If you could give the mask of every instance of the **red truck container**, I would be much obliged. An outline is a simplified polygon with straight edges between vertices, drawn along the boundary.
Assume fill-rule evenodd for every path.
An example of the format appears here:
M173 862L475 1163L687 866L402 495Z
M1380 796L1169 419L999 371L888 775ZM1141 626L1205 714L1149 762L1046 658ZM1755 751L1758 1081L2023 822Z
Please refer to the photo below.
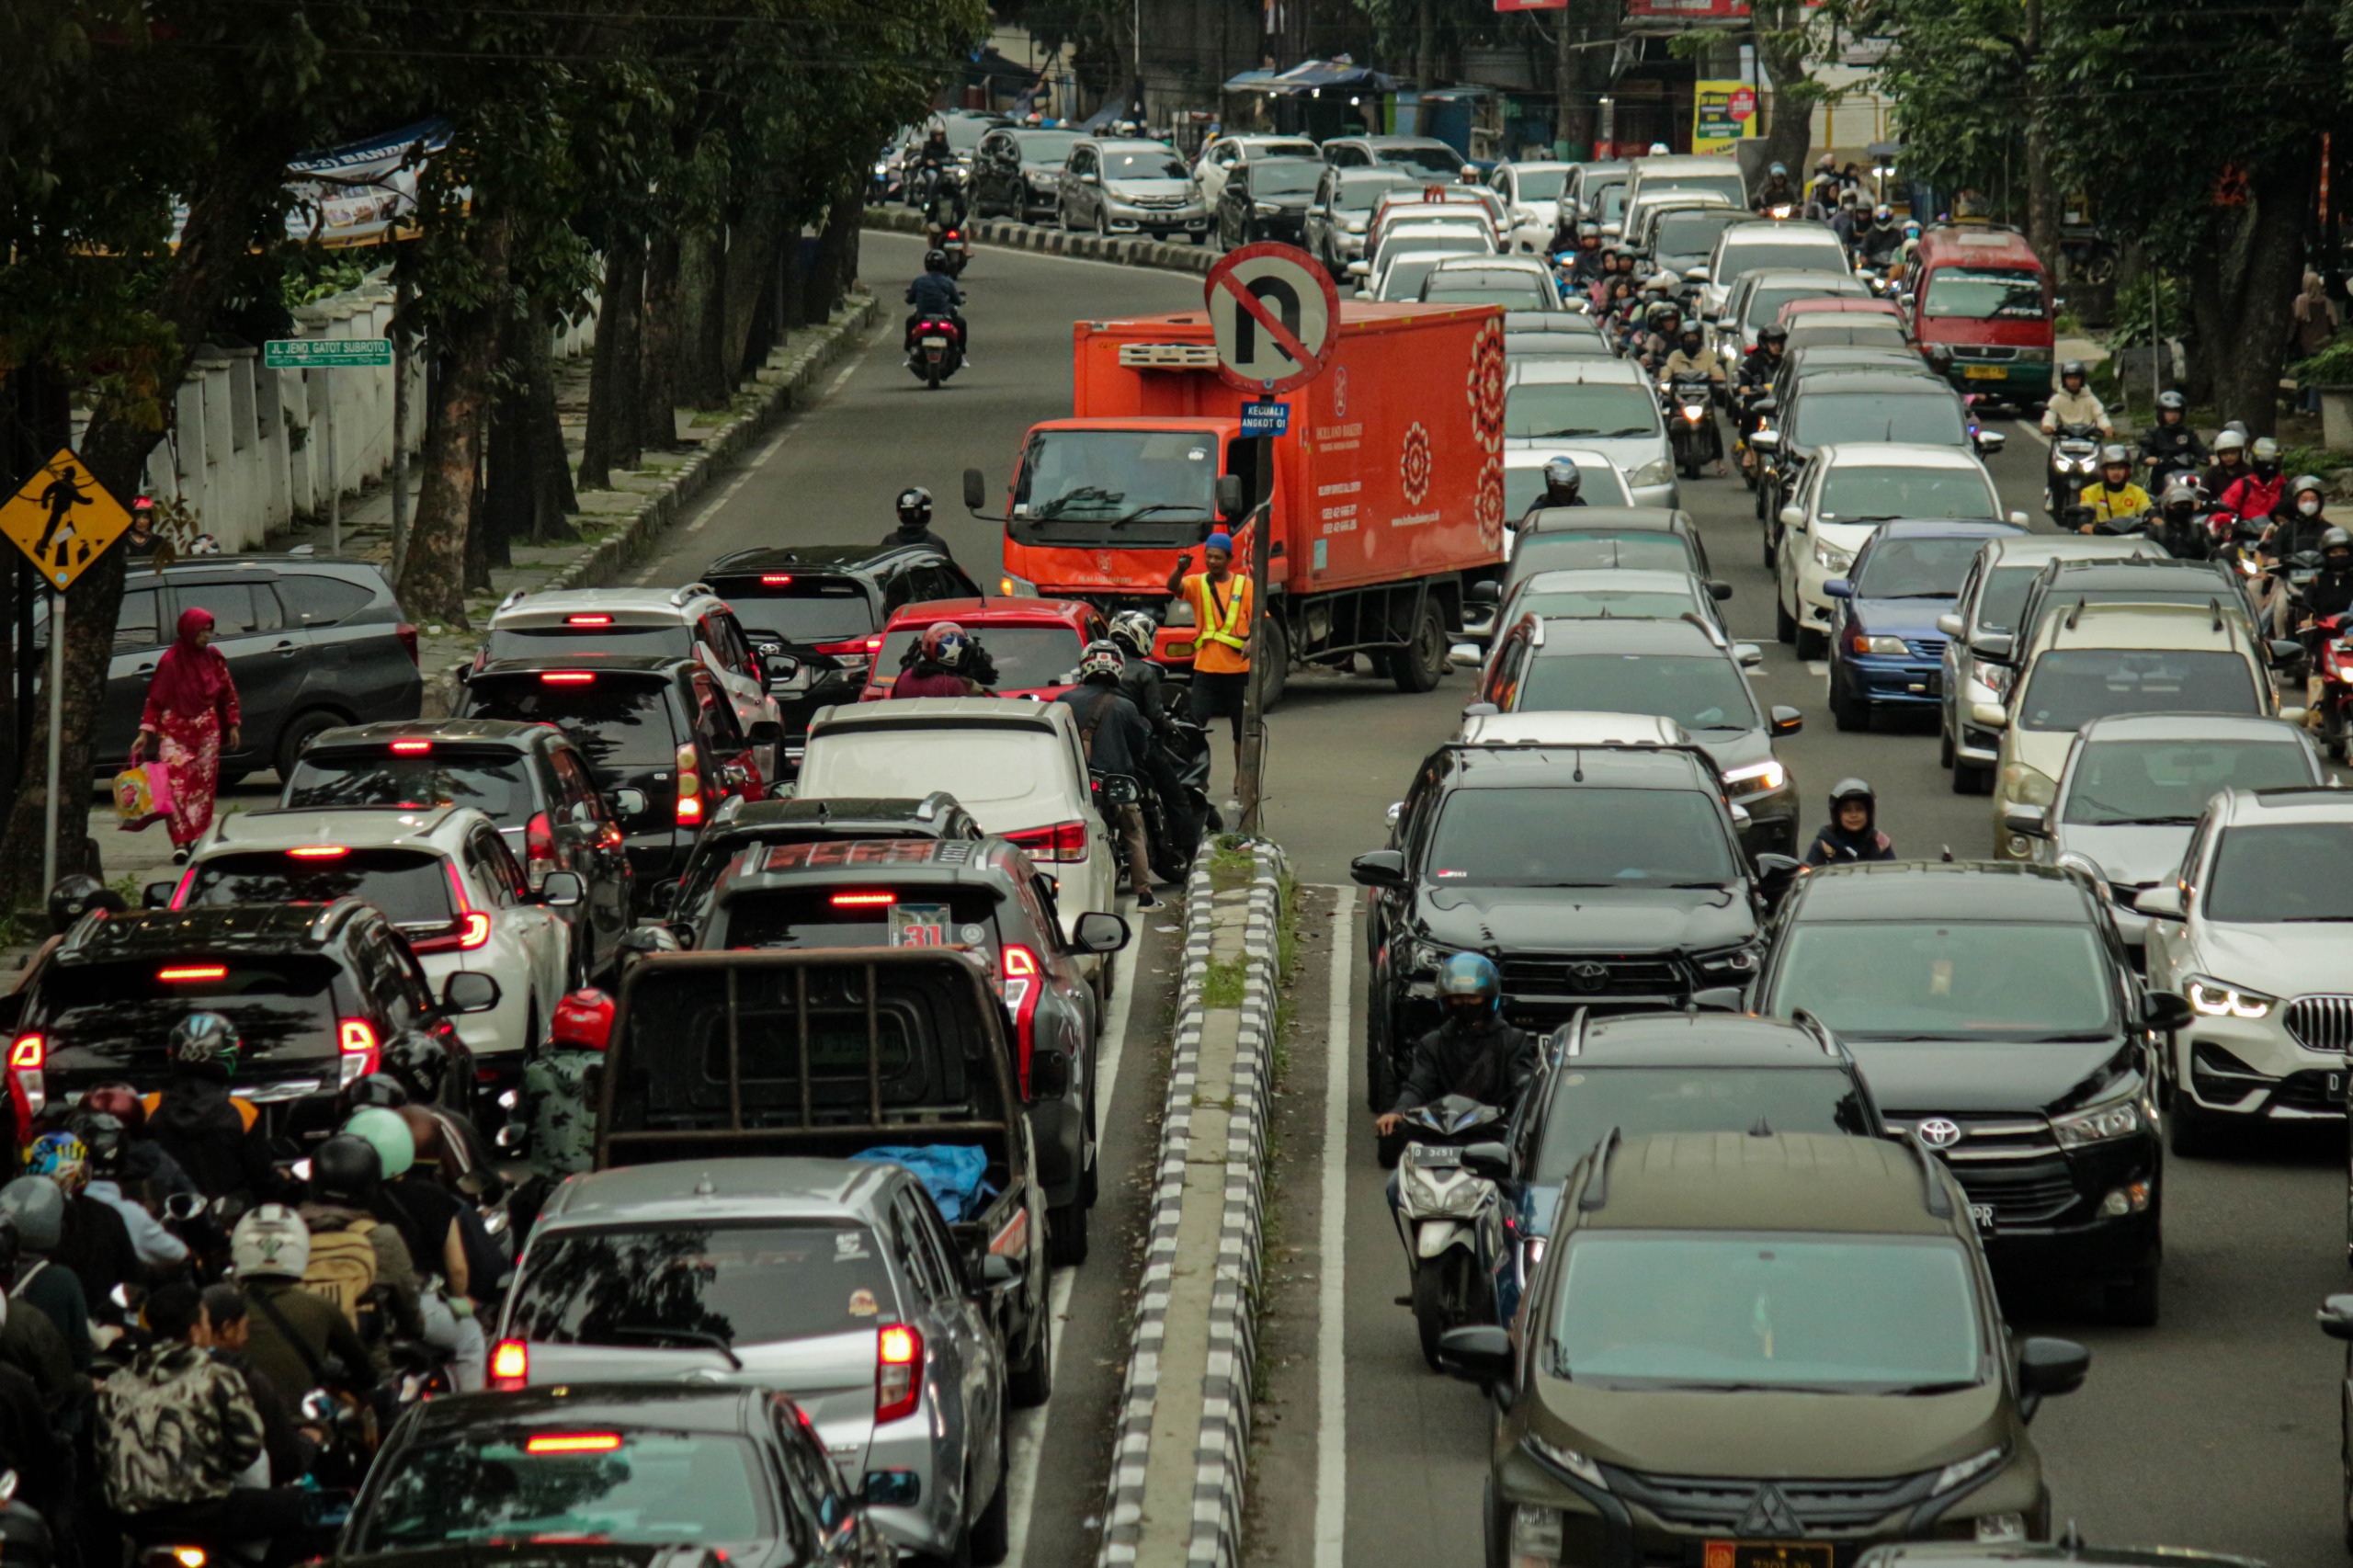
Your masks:
M1288 663L1372 653L1404 690L1427 690L1442 676L1468 582L1499 575L1504 519L1502 322L1496 307L1343 303L1338 343L1322 376L1288 394L1290 431L1274 441L1271 476L1256 472L1258 441L1240 434L1241 394L1220 380L1210 324L1202 312L1075 324L1074 416L1039 424L1026 434L1004 511L1006 593L1085 599L1109 613L1131 607L1170 611L1155 652L1165 664L1188 670L1194 646L1185 608L1168 605L1165 584L1177 557L1222 525L1218 479L1234 474L1243 498L1270 502L1269 632L1281 656L1269 671L1278 685ZM966 471L965 502L986 515L986 484L979 470ZM1247 533L1238 536L1237 566L1247 562Z

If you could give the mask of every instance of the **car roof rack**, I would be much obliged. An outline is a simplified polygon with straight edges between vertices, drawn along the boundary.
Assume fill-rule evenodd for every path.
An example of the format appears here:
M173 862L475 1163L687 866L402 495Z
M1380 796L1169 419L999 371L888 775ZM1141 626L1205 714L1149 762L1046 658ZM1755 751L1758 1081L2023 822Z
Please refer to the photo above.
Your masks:
M1620 1129L1614 1124L1597 1142L1591 1156L1592 1170L1579 1197L1577 1206L1580 1212L1591 1213L1600 1210L1607 1203L1609 1164L1622 1141Z
M1720 629L1705 619L1696 610L1687 609L1681 613L1677 619L1699 627L1709 638L1712 644L1721 649L1730 647L1730 641Z
M694 598L700 597L717 597L714 590L706 583L697 582L683 585L673 592L669 601L674 607L682 607Z
M1555 1061L1564 1061L1581 1054L1584 1035L1590 1009L1581 1006L1574 1011L1571 1017L1557 1033L1558 1049L1555 1052Z
M1792 1022L1817 1040L1826 1055L1842 1056L1846 1054L1844 1047L1814 1013L1805 1007L1797 1007L1792 1010Z
M1940 1162L1920 1141L1915 1131L1906 1134L1902 1141L1920 1165L1924 1187L1925 1206L1929 1216L1942 1220L1951 1220L1953 1212L1950 1198L1940 1176Z

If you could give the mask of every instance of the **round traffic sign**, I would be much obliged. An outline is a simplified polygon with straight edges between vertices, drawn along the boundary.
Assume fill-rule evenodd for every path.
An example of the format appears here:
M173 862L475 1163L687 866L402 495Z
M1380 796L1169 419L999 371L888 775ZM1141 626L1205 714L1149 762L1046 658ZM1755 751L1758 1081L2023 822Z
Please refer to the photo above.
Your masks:
M1212 267L1205 280L1205 306L1212 328L1222 379L1239 390L1282 392L1302 384L1320 374L1336 341L1340 310L1336 291L1327 273L1308 253L1295 246L1267 241L1230 251Z

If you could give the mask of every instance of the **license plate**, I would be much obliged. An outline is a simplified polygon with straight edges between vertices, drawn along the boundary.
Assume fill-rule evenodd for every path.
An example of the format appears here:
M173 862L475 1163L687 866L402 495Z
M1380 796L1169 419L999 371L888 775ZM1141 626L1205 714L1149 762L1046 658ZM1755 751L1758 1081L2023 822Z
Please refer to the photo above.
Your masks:
M892 947L938 947L946 945L949 921L949 907L943 904L901 904L892 905L889 923L890 942Z
M1926 694L1931 697L1940 697L1942 688L1942 673L1940 669L1928 674L1926 680Z
M1710 1540L1704 1543L1703 1568L1834 1568L1834 1549L1828 1542L1761 1542Z
M927 336L921 339L921 346L926 348L945 348L949 342L948 338L938 336Z
M1994 1206L1990 1204L1971 1203L1969 1207L1972 1219L1980 1231L1992 1231L1995 1225L1995 1217Z
M1964 378L1973 380L1995 380L2006 379L2006 367L1984 365L1969 365L1964 367Z

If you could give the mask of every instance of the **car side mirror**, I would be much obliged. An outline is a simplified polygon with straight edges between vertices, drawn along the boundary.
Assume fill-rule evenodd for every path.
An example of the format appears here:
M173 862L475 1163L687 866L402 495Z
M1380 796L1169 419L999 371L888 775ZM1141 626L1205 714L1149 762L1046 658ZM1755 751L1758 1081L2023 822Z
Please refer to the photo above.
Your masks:
M472 971L461 971L449 975L445 983L442 994L443 1010L450 1014L466 1015L490 1011L497 1006L502 995L499 982L490 975Z
M2353 1294L2336 1294L2326 1298L2316 1315L2316 1320L2325 1334L2333 1338L2353 1341Z
M2177 993L2153 990L2143 994L2140 1022L2142 1027L2152 1033L2171 1034L2189 1026L2194 1020L2194 1010L2187 998Z
M1779 522L1787 528L1802 532L1805 528L1805 516L1802 509L1793 505L1782 507L1778 515Z
M1729 601L1733 596L1734 590L1733 583L1722 580L1710 580L1706 585L1711 598L1718 602Z
M1461 711L1461 716L1465 719L1493 716L1497 714L1502 710L1495 703L1484 701L1479 701L1465 705Z
M780 653L762 653L760 662L767 687L771 692L786 686L798 676L801 667L801 662L798 656Z
M2302 663L2307 658L2307 652L2300 642L2290 639L2271 639L2266 644L2269 661L2275 668L2285 668Z
M1984 729L1998 731L2006 728L2008 722L2006 709L2000 703L1976 702L1970 706L1970 722Z
M1241 518L1246 510L1242 478L1239 474L1226 473L1218 476L1215 483L1214 498L1220 516L1231 522Z
M1450 644L1448 656L1450 667L1467 669L1477 668L1483 663L1484 652L1473 642Z
M1080 174L1078 177L1083 184L1098 187L1101 182L1100 176L1093 171L1087 171Z
M1982 453L1988 456L1997 454L2003 450L2006 444L2006 437L2005 433L1980 429L1972 438L1977 449Z
M1738 986L1722 986L1696 990L1688 994L1688 1000L1693 1006L1702 1010L1733 1012L1742 1010L1746 1000L1745 992Z
M2071 1340L2044 1336L2029 1336L2019 1346L2018 1373L2020 1392L2038 1399L2061 1396L2077 1390L2087 1376L2091 1353L2083 1346Z
M1971 642L1971 652L1975 658L1995 664L2008 664L2015 650L2016 638L2012 633L1988 632Z
M772 746L781 743L783 736L781 725L775 720L760 719L753 722L746 729L745 737L749 744L755 746Z
M1513 1353L1507 1331L1494 1324L1478 1324L1451 1329L1441 1335L1437 1359L1439 1369L1451 1377L1483 1387L1500 1401L1510 1397L1513 1374Z
M2143 891L2136 898L2133 906L2137 913L2154 918L2179 921L2185 918L2186 908L2178 885L2167 882Z
M1824 581L1823 590L1826 597L1851 600L1854 597L1851 580L1845 578L1835 578Z
M1142 797L1141 787L1135 778L1121 775L1104 775L1094 779L1094 789L1105 803L1117 806L1140 804ZM1068 676L1058 680L1056 684L1077 685L1076 671L1072 671Z
M1350 865L1350 878L1359 885L1376 888L1401 889L1406 886L1406 872L1402 851L1382 848L1355 857Z
M2006 831L2027 837L2040 838L2049 836L2047 807L2030 802L2010 805L2004 813L2004 825Z
M1398 826L1401 821L1404 809L1404 802L1392 802L1385 808L1384 814L1385 824L1392 831Z
M1765 661L1762 649L1758 644L1748 642L1736 642L1732 645L1732 652L1742 669L1754 669L1762 667Z
M1480 605L1500 605L1502 597L1501 584L1492 579L1484 579L1470 584L1463 592L1466 603Z
M548 872L539 892L539 901L549 908L564 909L576 907L585 900L585 889L582 877L566 869Z
M144 885L142 897L142 907L153 909L168 909L178 884L173 881L159 881Z
M1466 1146L1460 1151L1462 1166L1473 1175L1494 1181L1507 1181L1511 1175L1511 1160L1508 1146L1499 1142L1487 1142Z
M1370 267L1366 261L1359 260L1347 263L1345 270L1348 276L1359 278L1368 278L1370 274Z
M1771 709L1769 716L1769 733L1776 737L1798 733L1803 728L1803 716L1800 710L1792 706L1778 705Z
M1009 1285L1018 1280L1022 1272L1019 1259L1001 1254L992 1253L983 1256L979 1273L980 1282L984 1289L995 1289Z
M658 918L666 916L673 913L674 905L681 887L681 879L673 878L655 883L645 892L644 898L648 912Z
M1960 639L1965 629L1959 616L1951 611L1938 615L1935 622L1937 629L1949 639Z
M1758 880L1767 884L1787 880L1803 869L1802 862L1792 857L1774 852L1762 852L1754 857L1754 862Z
M613 792L608 799L608 804L613 815L618 818L634 817L642 813L647 808L647 800L642 790L635 788L623 788Z
M968 467L962 472L962 498L969 512L981 513L987 504L985 482L981 470L975 467Z
M1121 950L1128 945L1131 934L1126 919L1116 915L1104 912L1086 912L1079 915L1074 926L1074 943L1080 950L1097 954L1108 954Z
M2027 512L2014 509L2006 513L2005 520L2016 527L2024 528L2029 526L2029 518Z

